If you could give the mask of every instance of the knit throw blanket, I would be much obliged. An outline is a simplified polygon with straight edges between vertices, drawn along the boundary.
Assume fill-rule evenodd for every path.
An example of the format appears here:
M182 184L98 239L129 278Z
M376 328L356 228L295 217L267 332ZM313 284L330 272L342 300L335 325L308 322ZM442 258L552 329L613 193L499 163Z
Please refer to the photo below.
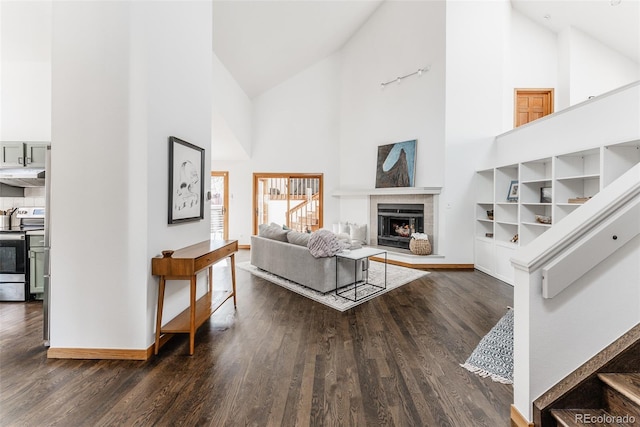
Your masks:
M310 238L307 246L309 249L311 254L316 258L333 256L345 248L345 245L339 241L336 235L330 231L321 229L313 233Z

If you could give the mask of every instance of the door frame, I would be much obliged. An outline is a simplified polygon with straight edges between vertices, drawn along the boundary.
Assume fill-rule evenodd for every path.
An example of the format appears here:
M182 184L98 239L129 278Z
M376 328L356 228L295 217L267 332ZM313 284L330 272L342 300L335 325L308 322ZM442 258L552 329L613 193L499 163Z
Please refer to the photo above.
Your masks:
M309 179L319 179L319 188L320 210L318 218L319 226L321 229L323 226L323 213L324 209L323 184L323 173L253 173L252 207L252 212L253 234L258 235L258 223L257 219L258 213L258 197L259 181L263 179L274 178L290 179L294 178Z
M229 171L211 171L211 177L224 177L223 186L223 193L224 191L223 200L223 239L228 240L229 226L228 222L229 214Z
M528 94L543 93L549 95L549 113L545 115L554 114L554 88L514 88L514 99L513 118L514 116L513 124L514 128L519 127L517 126L518 114L518 108L517 103L518 99L518 95L523 94Z

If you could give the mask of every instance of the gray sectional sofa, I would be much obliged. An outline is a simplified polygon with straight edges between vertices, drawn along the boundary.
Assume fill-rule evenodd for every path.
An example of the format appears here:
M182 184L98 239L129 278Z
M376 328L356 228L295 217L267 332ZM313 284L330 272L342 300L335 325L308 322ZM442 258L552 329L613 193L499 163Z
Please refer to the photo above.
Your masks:
M336 289L336 264L337 260L336 256L315 258L306 246L302 246L303 242L293 243L286 242L286 231L283 237L270 238L258 236L251 236L251 264L259 268L322 293L327 293ZM356 280L362 280L362 268L355 268L354 261L346 260L339 260L339 281L338 288L352 283L354 279L354 269L357 273ZM298 239L290 239L294 242Z

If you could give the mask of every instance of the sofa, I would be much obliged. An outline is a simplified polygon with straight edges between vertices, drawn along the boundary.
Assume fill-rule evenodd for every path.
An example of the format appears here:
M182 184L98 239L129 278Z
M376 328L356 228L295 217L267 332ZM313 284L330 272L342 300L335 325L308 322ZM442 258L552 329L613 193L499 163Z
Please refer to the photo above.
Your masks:
M339 259L334 256L314 257L309 249L304 244L305 238L298 232L284 230L277 238L251 235L251 264L258 268L322 293L327 293L336 289L336 262L338 262L338 273L339 280L338 287L342 287L353 283L355 269L356 280L362 280L363 266L360 260L357 269L354 265L354 261ZM289 240L296 242L291 244Z

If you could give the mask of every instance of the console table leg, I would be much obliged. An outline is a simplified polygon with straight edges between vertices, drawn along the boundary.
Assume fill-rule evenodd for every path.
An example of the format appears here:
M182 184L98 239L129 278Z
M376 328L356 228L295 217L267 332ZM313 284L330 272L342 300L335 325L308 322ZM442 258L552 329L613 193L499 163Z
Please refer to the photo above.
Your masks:
M191 277L190 284L190 326L189 341L190 349L189 354L192 355L194 354L195 346L196 316L196 289L197 279L196 275Z
M159 285L159 289L157 311L156 329L155 350L155 355L157 355L159 351L160 340L162 320L163 304L165 288L165 277L160 275Z
M236 285L235 264L235 254L231 254L230 257L232 283L232 287L234 303L234 308L237 307L236 300Z

